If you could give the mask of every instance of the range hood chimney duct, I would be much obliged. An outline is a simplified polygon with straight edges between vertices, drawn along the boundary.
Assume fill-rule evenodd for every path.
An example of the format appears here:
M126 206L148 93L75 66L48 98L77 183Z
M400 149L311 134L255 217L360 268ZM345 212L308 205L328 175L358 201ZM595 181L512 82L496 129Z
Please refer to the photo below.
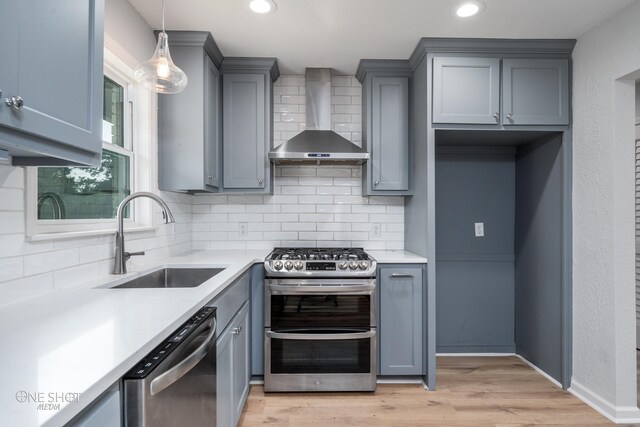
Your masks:
M306 130L292 138L270 152L269 157L274 164L307 163L318 164L323 163L337 163L351 165L361 165L370 157L367 152L331 130L331 70L326 68L307 68L305 74L306 114Z

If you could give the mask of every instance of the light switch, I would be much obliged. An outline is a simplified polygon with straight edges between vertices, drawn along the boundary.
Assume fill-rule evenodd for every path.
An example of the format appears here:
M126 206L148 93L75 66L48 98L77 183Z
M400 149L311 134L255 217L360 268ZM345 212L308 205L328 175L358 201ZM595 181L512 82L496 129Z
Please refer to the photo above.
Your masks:
M378 223L374 223L372 229L372 236L375 237L381 237L381 224Z
M482 222L479 222L475 223L475 237L484 237L484 223Z
M246 223L239 223L239 236L244 237L246 237L248 233L248 224Z

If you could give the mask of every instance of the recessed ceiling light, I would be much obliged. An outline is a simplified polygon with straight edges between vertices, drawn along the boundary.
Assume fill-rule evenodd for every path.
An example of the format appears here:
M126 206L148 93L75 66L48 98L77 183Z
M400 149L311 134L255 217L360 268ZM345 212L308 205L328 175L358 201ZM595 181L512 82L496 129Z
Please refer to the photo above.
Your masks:
M484 10L485 6L483 2L477 1L467 1L460 4L455 8L455 13L458 17L462 17L464 18L473 16L479 13Z
M272 0L251 0L249 4L250 8L253 12L261 14L272 13L276 11L277 7L276 3Z

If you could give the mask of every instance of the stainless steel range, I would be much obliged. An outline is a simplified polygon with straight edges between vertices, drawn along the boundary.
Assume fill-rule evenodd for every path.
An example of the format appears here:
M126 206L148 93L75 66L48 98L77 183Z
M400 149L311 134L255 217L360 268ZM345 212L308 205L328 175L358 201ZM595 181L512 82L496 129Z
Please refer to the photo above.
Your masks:
M360 248L277 248L265 259L265 391L374 391L376 387L376 328L375 305L376 261Z

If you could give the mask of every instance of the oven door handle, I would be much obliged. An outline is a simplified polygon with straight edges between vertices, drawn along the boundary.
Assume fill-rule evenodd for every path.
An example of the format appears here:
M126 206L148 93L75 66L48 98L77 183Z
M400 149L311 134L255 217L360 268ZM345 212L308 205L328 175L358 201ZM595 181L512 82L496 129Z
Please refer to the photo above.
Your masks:
M201 345L190 354L177 364L154 379L150 385L150 393L152 396L161 392L185 375L199 363L207 354L210 350L215 340L217 325L215 317L211 322L208 328L204 330L202 334L207 333L205 338Z
M359 332L355 332L331 334L315 334L293 333L283 333L271 331L266 331L266 336L273 339L290 340L347 340L360 339L373 338L376 334L375 330L369 330L371 331Z
M321 285L313 286L298 286L276 285L271 284L267 286L273 295L334 295L338 294L355 295L372 295L375 289L375 285L366 284L368 285L338 286L325 286Z

